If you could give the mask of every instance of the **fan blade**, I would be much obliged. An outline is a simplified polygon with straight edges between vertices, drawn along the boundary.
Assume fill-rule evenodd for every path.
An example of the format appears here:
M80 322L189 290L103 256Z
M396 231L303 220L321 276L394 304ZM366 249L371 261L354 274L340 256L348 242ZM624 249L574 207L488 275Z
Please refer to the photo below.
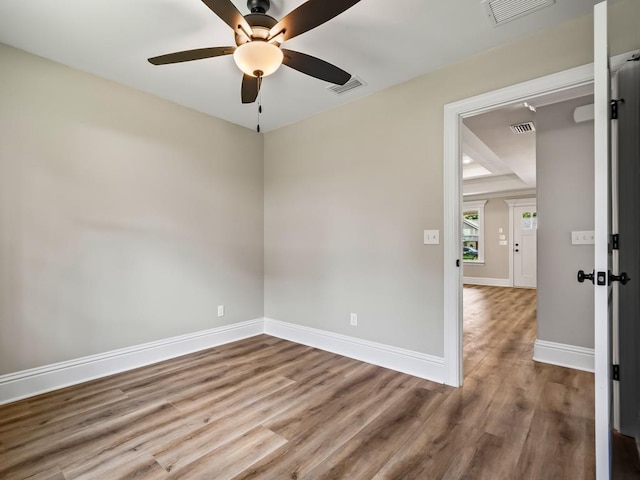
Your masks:
M242 81L241 94L243 104L254 103L258 95L261 86L262 78L260 77L255 77L245 74L244 73Z
M269 34L270 39L283 32L283 41L287 40L313 29L337 16L359 2L361 0L309 0L292 11L271 28Z
M167 54L150 58L147 60L154 65L160 65L177 63L190 61L209 58L231 54L235 51L235 47L213 47L209 48L204 48L184 51Z
M283 63L288 66L300 72L331 83L339 85L343 85L351 78L351 74L325 61L315 57L302 53L286 49L282 49L284 56Z
M242 33L243 31L245 35L250 37L252 32L251 26L249 24L230 0L202 0L204 4L228 25L237 33Z

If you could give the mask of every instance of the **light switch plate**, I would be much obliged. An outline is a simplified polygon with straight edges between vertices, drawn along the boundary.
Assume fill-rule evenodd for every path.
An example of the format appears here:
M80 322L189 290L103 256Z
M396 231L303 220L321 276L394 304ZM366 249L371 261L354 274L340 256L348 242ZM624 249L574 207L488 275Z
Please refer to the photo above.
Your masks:
M424 243L425 245L430 244L439 244L439 230L424 230Z
M586 245L595 243L594 236L594 231L571 231L571 237L572 245Z
M500 240L499 243L500 246L506 246L508 245L508 241L506 240Z

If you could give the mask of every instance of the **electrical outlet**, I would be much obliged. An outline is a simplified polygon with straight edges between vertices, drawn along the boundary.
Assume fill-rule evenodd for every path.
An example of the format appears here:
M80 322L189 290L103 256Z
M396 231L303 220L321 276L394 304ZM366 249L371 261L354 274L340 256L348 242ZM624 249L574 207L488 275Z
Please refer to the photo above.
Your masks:
M223 317L225 314L225 309L224 305L218 305L217 310L218 317Z
M355 313L351 313L350 316L350 325L353 326L357 326L357 314Z

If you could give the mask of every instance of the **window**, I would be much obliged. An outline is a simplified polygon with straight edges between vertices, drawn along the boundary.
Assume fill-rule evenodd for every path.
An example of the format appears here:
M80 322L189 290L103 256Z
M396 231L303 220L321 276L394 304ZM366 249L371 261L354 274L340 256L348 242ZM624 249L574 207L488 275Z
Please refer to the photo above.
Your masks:
M466 263L484 263L484 208L487 201L482 199L482 201L464 202L462 214L462 233L463 261Z

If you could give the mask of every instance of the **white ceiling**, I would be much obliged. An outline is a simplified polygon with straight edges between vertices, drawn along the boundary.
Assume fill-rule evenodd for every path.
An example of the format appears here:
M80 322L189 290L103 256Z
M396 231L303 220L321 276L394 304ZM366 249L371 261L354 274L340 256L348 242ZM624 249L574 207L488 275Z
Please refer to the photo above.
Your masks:
M536 141L535 132L514 135L509 125L527 122L535 122L535 113L526 108L521 102L490 112L464 119L463 140L463 152L473 159L472 163L463 166L464 195L486 193L507 190L536 189ZM486 174L479 176L468 175L476 165L485 167Z
M241 74L230 56L164 66L151 66L146 58L176 51L205 47L234 45L232 30L199 0L1 0L0 5L0 42L19 48L55 61L138 89L249 128L255 128L257 113L256 105L242 105L240 99ZM268 131L362 97L486 50L576 17L588 14L599 0L557 0L554 5L495 28L487 17L481 0L434 1L430 0L363 0L331 21L284 44L288 48L322 58L360 77L367 85L340 97L327 90L328 84L285 67L265 79L262 88L263 113L261 123L263 131ZM304 0L272 0L270 14L278 19L301 4ZM232 0L243 14L248 13L245 0Z
M536 121L536 114L521 102L463 119L462 142L463 160L466 156L471 163L463 163L463 192L464 196L505 192L532 191L536 189L536 132L513 134L509 125ZM593 85L589 84L570 89L551 93L527 100L533 109L593 94Z

